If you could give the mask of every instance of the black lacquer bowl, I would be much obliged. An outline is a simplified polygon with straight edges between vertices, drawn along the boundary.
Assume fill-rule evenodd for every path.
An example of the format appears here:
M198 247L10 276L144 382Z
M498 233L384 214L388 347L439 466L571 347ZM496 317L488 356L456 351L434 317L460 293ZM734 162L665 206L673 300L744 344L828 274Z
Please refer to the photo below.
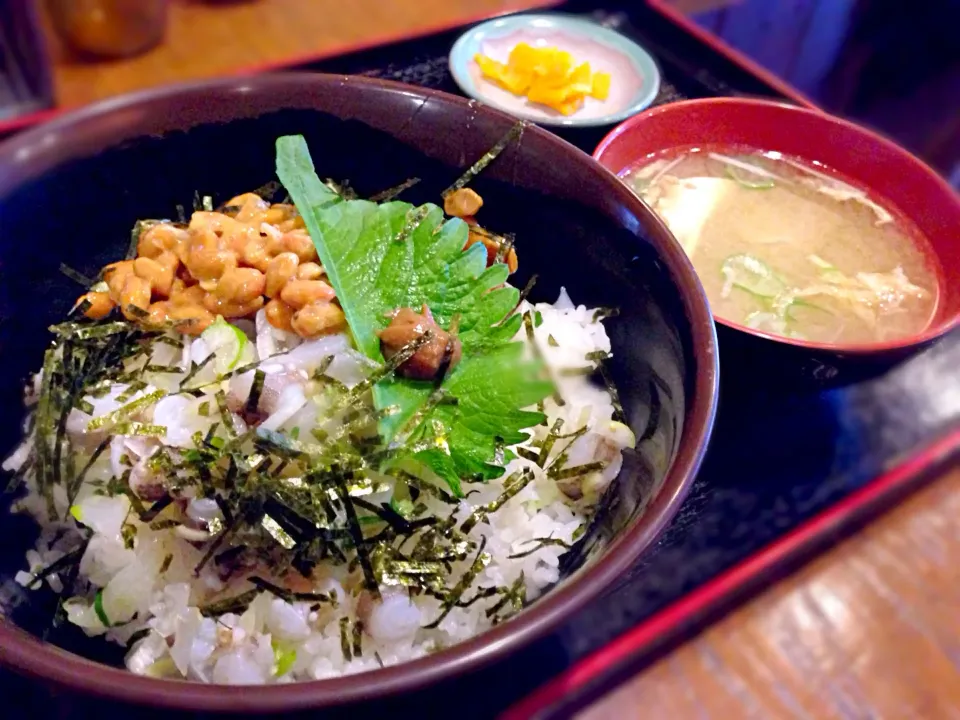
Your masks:
M120 654L68 631L43 643L35 634L48 623L52 606L42 600L28 603L12 579L37 531L30 521L1 512L0 560L0 661L15 669L81 690L126 701L197 710L282 711L318 707L408 690L501 658L570 616L624 572L655 539L676 512L701 461L714 419L718 380L715 329L702 290L682 250L659 221L615 178L581 151L532 125L474 183L485 199L484 225L516 233L520 263L517 284L539 273L532 299L552 302L564 285L578 304L620 307L621 315L607 323L615 354L612 369L628 420L639 441L583 542L565 556L565 576L559 585L512 620L468 642L412 663L347 678L273 687L231 688L137 677L110 666ZM404 197L413 202L436 201L441 191L509 131L514 121L506 115L448 95L369 79L315 75L285 75L217 81L147 92L91 107L19 136L0 147L0 349L2 406L0 448L5 455L20 437L22 379L39 367L50 324L65 316L78 288L57 270L61 262L90 273L126 251L131 225L139 218L173 216L177 205L191 207L195 192L213 195L215 203L274 180L274 139L283 134L304 133L321 176L347 180L364 197L415 176L423 180Z

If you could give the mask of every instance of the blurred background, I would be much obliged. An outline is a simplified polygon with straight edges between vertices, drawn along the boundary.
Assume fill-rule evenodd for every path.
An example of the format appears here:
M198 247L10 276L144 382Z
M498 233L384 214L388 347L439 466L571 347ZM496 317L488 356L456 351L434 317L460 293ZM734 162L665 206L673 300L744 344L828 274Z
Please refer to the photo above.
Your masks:
M547 0L355 0L339 3L322 0L4 0L0 5L0 123L9 126L25 116L55 107L72 107L148 86L286 64L308 56L375 44L396 36L469 22L482 16L548 5ZM704 0L660 0L691 16L701 26L798 88L828 110L868 124L892 136L960 186L960 45L956 33L960 23L960 0Z
M956 33L960 23L960 0L763 0L674 0L671 4L693 17L697 23L784 79L825 108L878 129L895 138L951 179L956 187L960 182L960 42Z

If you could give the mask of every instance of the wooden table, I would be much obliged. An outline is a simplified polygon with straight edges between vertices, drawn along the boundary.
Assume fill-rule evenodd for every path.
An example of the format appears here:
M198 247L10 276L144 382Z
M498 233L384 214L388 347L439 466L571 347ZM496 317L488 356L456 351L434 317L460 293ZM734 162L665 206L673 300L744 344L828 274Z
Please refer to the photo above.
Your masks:
M584 719L781 718L960 718L960 484L960 471L953 471L847 542L720 622L584 712ZM77 60L50 38L58 104L72 107L139 88L286 63L293 58L328 54L468 22L489 15L549 4L548 0L252 0L229 3L172 0L167 42L142 57L94 64Z
M499 14L548 5L548 0L232 0L171 0L166 42L143 55L126 60L91 62L78 59L60 44L45 18L49 49L53 59L56 103L60 106L71 107L142 88L292 63L294 59L336 54L416 34L424 34Z
M802 718L857 720L861 718L935 720L960 719L960 470L954 469L848 540L733 613L599 701L579 716L581 720L673 719L699 718L720 720Z

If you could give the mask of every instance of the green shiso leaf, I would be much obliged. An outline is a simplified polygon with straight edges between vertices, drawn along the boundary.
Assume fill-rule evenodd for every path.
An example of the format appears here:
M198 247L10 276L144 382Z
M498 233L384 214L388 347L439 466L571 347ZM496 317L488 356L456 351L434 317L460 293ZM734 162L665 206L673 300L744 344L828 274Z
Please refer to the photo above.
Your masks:
M486 249L478 243L465 250L469 227L459 218L444 220L443 211L432 203L417 207L401 202L376 203L364 200L343 200L317 177L305 140L300 136L288 136L277 139L277 173L304 220L360 350L374 361L384 362L377 333L390 323L388 313L406 306L417 310L427 304L437 323L447 331L456 317L463 358L436 389L433 383L387 376L373 388L377 409L397 408L380 419L379 430L386 442L400 441L460 493L460 478L485 479L502 476L503 468L493 464L498 448L522 441L527 435L521 431L543 422L543 414L521 410L549 397L554 387L541 376L539 365L522 359L522 344L510 342L523 322L516 312L520 291L505 284L509 269L502 263L486 268Z

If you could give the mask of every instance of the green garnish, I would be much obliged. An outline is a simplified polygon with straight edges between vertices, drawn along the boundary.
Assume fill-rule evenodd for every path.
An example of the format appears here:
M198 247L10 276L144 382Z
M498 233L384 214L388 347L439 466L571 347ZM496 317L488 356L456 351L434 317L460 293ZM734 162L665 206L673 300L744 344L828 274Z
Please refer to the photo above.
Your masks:
M521 409L538 403L552 391L551 384L541 379L539 364L522 361L522 344L510 342L522 323L514 309L520 299L517 289L504 285L510 270L502 263L486 268L486 249L479 243L464 251L468 233L466 224L458 219L444 220L441 208L429 204L418 207L397 201L380 205L364 200L344 201L317 177L304 138L290 135L277 140L277 173L305 222L361 352L380 364L383 360L377 332L389 324L387 313L403 307L418 308L426 304L439 325L448 330L455 315L460 317L458 334L464 357L443 381L441 391L456 402L435 402L423 412L435 391L431 384L389 376L379 381L373 390L376 409L397 408L380 420L378 426L385 442L397 441L398 433L414 458L429 466L459 494L461 478L487 479L501 476L504 468L493 464L499 435L508 446L527 439L523 430L543 422L543 415Z
M286 674L291 670L297 659L297 652L295 648L287 647L285 648L274 639L271 644L274 652L275 672L275 676L280 677Z
M94 610L97 616L103 625L108 628L111 627L111 623L103 607L103 602L102 598L103 590L99 589L95 595L93 605Z
M733 287L743 290L761 298L771 299L780 294L785 288L784 283L766 263L749 254L737 254L727 258L721 265L720 271L726 283Z

